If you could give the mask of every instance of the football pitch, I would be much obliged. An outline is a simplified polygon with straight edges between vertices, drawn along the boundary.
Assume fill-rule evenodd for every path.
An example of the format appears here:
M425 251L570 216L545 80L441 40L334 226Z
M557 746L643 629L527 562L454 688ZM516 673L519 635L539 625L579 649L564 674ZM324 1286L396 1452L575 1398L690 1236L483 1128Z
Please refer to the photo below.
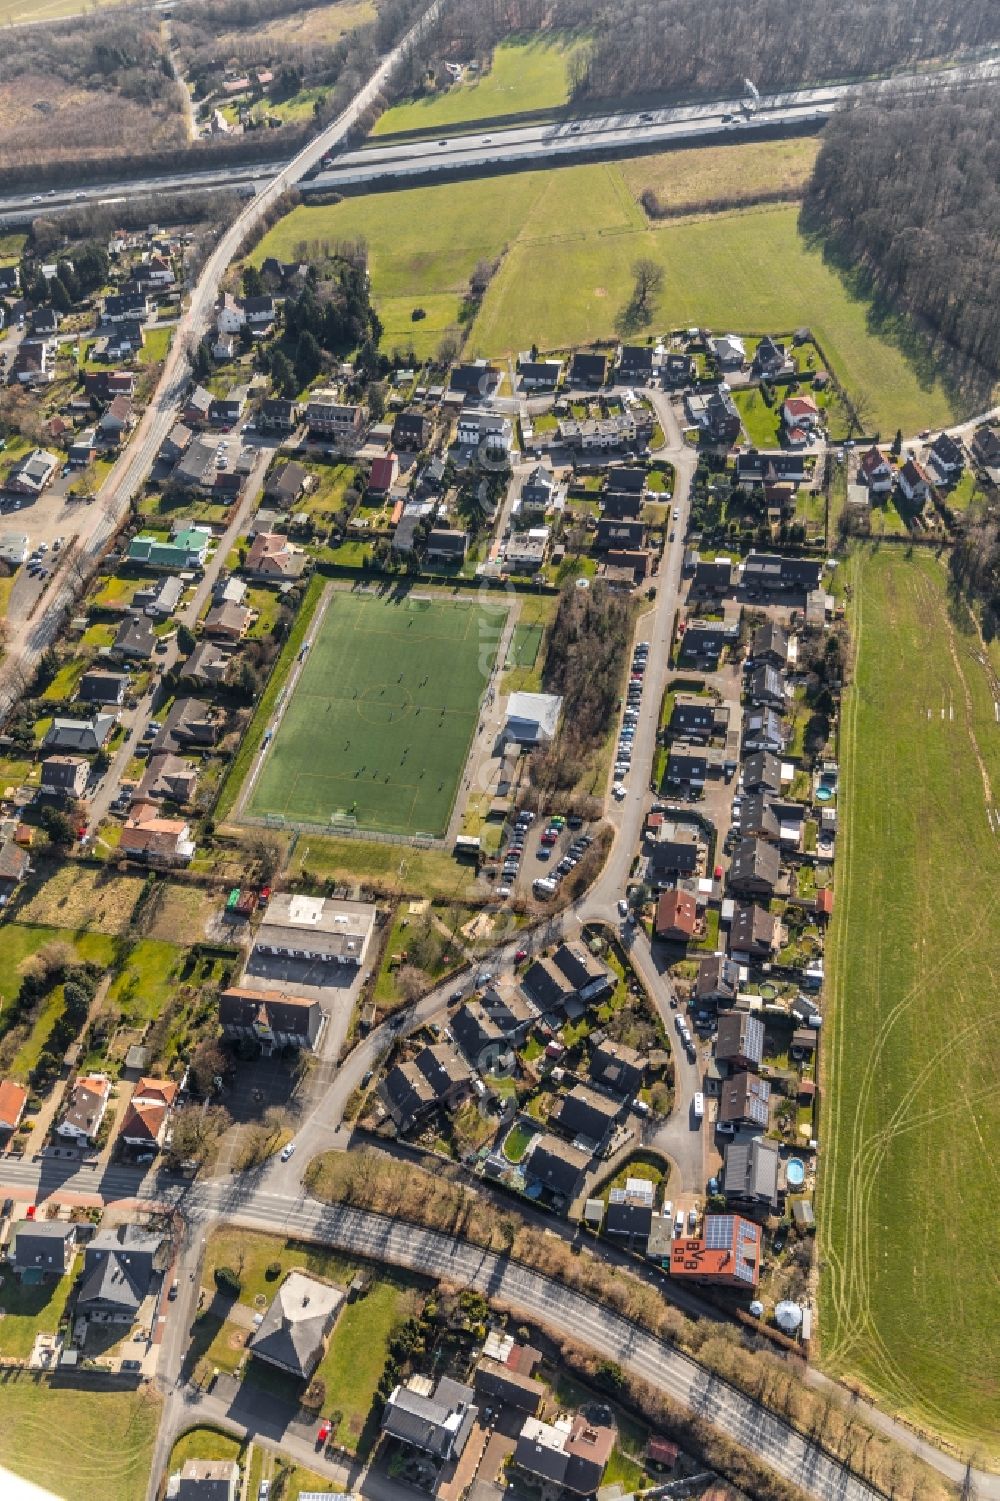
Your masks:
M282 815L287 821L326 825L332 820L386 833L444 835L476 725L480 705L503 628L503 616L494 608L398 593L383 597L333 591L244 811L254 817Z

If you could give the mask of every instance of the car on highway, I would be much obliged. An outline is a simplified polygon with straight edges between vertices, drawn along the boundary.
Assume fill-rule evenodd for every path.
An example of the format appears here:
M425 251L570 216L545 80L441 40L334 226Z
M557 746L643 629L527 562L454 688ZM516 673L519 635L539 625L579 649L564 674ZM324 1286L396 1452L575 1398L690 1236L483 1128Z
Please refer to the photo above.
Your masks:
M672 512L672 520L677 521L680 515L679 508L675 507Z
M579 133L582 127L578 124L572 124L569 128L570 133Z
M283 1163L288 1161L294 1153L297 1145L293 1141L286 1144L280 1154L280 1159Z
M168 1299L172 1301L176 1299L179 1291L179 1281L175 1278L171 1284L168 1294Z
M448 146L449 142L447 139L441 139L437 142L439 147L444 147Z

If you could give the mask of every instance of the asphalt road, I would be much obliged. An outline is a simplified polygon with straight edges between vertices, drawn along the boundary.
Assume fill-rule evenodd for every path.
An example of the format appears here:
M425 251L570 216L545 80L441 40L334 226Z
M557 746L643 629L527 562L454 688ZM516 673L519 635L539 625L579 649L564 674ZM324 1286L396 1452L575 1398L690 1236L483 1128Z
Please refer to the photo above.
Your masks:
M360 150L339 155L331 168L300 184L302 192L313 193L377 182L503 166L531 165L556 159L568 160L596 154L617 156L704 139L724 138L780 128L792 131L821 125L844 99L868 89L895 90L913 85L943 86L994 79L1000 76L1000 63L994 58L928 73L898 75L887 80L843 83L764 96L753 118L744 118L737 98L648 110L565 117L557 122L505 129L501 124L489 129L389 145L375 139ZM121 180L115 178L46 194L15 192L0 197L0 222L21 223L47 212L116 197L204 191L244 184L265 193L276 168L267 162ZM335 150L340 135L335 124L312 144L323 143L310 166Z

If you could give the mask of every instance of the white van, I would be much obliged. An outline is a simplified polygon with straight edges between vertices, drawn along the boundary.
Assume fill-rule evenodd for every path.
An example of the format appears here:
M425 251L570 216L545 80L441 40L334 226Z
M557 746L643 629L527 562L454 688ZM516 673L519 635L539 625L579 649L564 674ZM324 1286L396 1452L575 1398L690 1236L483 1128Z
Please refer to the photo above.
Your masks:
M698 1092L694 1094L693 1105L693 1111L694 1119L700 1122L704 1116L704 1097L702 1092Z
M557 882L550 878L539 877L535 879L532 884L532 890L536 898L547 898L553 895L557 889Z

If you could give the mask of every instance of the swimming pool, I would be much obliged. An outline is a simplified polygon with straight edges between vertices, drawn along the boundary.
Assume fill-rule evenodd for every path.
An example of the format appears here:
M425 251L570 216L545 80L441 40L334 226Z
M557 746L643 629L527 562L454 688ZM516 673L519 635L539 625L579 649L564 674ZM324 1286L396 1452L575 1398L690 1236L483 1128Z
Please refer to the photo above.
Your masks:
M793 1189L801 1187L804 1181L805 1173L805 1166L799 1158L792 1158L787 1162L786 1177L788 1187Z

